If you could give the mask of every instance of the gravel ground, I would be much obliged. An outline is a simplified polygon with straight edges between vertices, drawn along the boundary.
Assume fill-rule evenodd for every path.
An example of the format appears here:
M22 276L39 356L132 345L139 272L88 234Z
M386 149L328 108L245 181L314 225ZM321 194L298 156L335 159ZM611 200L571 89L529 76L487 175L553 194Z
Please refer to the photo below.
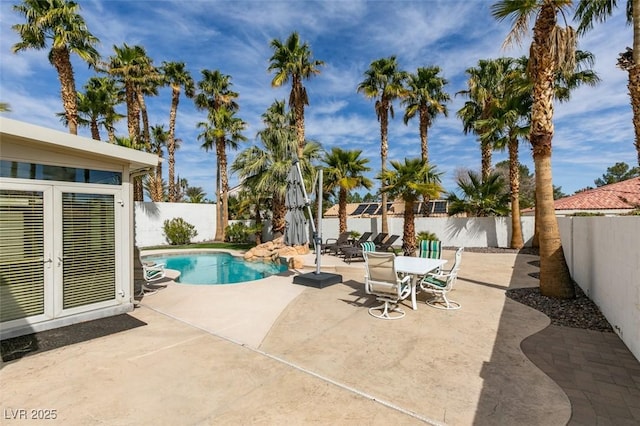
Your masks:
M613 332L613 329L596 304L587 297L579 286L574 283L576 298L568 300L555 299L541 295L539 287L512 289L506 291L507 297L526 305L543 313L551 319L551 324L562 326L608 332ZM485 253L515 253L535 255L539 254L537 249L528 247L519 250L504 248L465 248L465 251ZM539 274L533 272L532 277L539 278ZM533 261L532 265L539 266L539 261Z

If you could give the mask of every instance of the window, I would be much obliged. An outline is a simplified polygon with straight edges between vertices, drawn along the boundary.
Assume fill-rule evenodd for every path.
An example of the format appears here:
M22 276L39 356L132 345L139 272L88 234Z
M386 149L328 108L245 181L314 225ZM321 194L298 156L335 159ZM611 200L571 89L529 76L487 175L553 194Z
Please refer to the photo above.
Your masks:
M4 160L0 160L0 177L39 180L85 183L116 185L122 185L122 173L118 172L58 166Z

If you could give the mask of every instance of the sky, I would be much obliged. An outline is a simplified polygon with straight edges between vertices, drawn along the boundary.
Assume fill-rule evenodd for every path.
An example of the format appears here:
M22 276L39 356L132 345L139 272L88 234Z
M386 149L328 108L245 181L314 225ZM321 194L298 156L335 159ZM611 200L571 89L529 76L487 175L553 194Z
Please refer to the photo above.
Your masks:
M255 135L263 128L261 116L275 100L288 100L290 84L276 89L270 85L274 74L267 71L273 51L269 43L276 38L283 41L295 30L310 47L313 59L324 61L319 74L304 82L310 102L305 111L306 136L329 151L334 147L361 150L372 170L367 176L373 179L380 170L380 129L372 101L356 90L373 60L396 56L400 69L414 73L418 67L438 65L449 84L444 88L451 96L448 117L438 116L429 130L429 159L442 174L442 184L447 191L456 190L456 170L463 168L480 170L480 146L475 135L464 135L462 124L456 113L467 99L455 93L466 89L466 69L477 66L479 60L521 56L528 52L530 38L521 45L503 48L503 42L511 29L511 21L495 21L490 12L491 0L362 1L358 0L306 1L103 0L78 2L89 30L101 41L97 48L104 59L113 54L113 46L142 45L158 67L165 61L183 61L196 82L201 80L201 70L217 70L231 76L232 89L239 93L237 115L247 123L246 142L236 151L228 151L230 164L239 151L259 142ZM626 24L622 8L579 40L579 48L595 54L594 69L602 80L597 87L583 87L573 92L570 102L555 105L552 165L553 181L566 195L591 185L618 161L636 166L636 153L633 143L632 114L627 89L627 73L616 67L617 55L632 44L632 28ZM12 26L25 20L11 9L15 1L0 0L0 102L9 103L11 111L2 116L66 132L56 113L63 111L57 74L47 58L48 50L28 50L13 54L11 48L19 39ZM202 187L209 199L215 199L215 152L202 150L197 123L206 120L206 113L195 108L192 100L181 96L175 134L183 142L176 154L176 174L188 180L189 185ZM397 101L389 128L389 161L420 157L418 118L403 124L403 109ZM161 88L159 96L147 99L151 125L165 124L168 129L171 88ZM96 73L77 57L72 57L78 91ZM521 143L520 161L534 172L530 147ZM507 153L494 152L493 163L507 159ZM126 119L118 125L118 135L126 136ZM90 137L89 128L80 128L79 135ZM238 176L230 175L230 185L238 184ZM376 180L372 192L379 188ZM126 113L123 105L118 112Z

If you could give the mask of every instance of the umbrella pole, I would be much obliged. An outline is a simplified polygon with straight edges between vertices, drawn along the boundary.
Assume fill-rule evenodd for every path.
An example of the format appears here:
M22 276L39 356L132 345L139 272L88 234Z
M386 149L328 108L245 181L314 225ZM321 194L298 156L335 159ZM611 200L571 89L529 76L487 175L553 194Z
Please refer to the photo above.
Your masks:
M313 232L316 251L316 274L320 274L321 266L321 248L322 238L321 234L322 224L322 200L323 190L322 192L323 184L323 171L320 167L319 172L318 188L317 197L318 202L317 215L317 232Z

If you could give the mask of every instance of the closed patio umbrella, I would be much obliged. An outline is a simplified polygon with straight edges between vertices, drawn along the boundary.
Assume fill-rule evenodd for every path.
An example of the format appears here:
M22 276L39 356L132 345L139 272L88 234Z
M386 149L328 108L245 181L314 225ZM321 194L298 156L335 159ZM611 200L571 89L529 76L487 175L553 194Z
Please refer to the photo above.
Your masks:
M292 246L297 245L302 245L308 243L308 236L307 221L304 214L304 210L307 205L303 184L297 162L295 160L290 169L287 179L287 187L285 195L285 204L287 211L285 218L286 224L284 236L285 244Z

